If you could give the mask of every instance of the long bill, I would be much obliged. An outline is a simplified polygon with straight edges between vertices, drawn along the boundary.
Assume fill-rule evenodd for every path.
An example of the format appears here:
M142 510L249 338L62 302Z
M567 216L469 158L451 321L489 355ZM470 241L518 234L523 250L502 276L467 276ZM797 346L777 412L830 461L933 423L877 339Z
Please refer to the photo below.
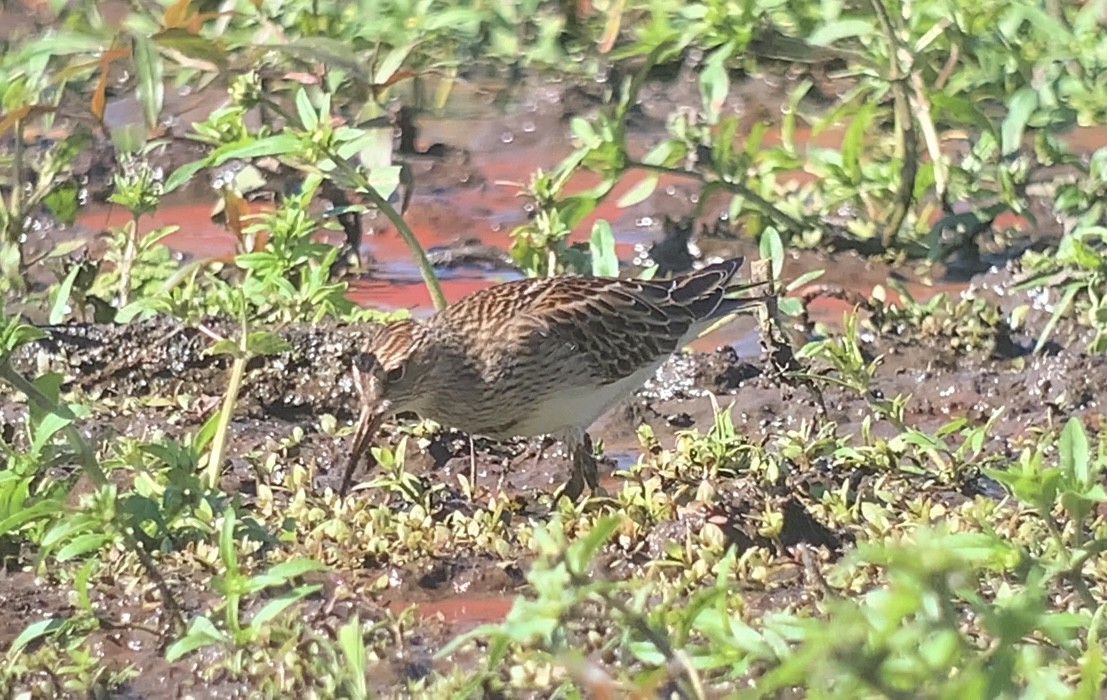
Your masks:
M339 491L339 496L344 498L348 490L354 472L362 457L368 453L371 440L379 430L387 413L388 402L384 401L374 405L368 402L363 403L360 413L351 448L350 455Z

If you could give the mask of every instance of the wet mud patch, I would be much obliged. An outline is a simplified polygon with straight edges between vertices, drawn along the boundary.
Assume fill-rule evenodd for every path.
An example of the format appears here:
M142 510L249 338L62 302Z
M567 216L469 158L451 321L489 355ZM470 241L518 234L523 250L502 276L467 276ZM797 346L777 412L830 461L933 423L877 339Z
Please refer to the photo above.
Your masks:
M807 363L817 391L730 347L675 356L644 389L602 418L591 431L607 452L640 455L632 465L601 460L604 487L612 494L566 510L549 496L568 474L568 464L560 446L531 441L494 442L406 419L389 426L376 443L394 449L406 438L403 487L389 481L396 474L379 465L358 472L361 485L343 505L332 496L348 455L349 428L356 406L348 369L368 327L284 327L289 350L251 363L235 417L221 487L265 519L301 520L287 535L334 568L301 605L296 623L317 633L333 633L355 613L363 620L405 620L401 646L383 636L372 667L383 687L447 669L459 659L435 659L436 651L455 635L504 618L515 596L528 591L524 575L534 558L527 532L558 514L663 508L663 515L645 519L627 543L606 546L597 558L596 575L620 580L700 546L732 547L738 556L773 553L759 580L747 583L750 609L800 605L819 590L818 568L852 549L858 533L826 510L825 494L842 492L850 504L887 504L890 478L901 484L902 508L921 495L950 510L976 498L1001 499L1004 491L982 474L944 475L923 467L891 474L877 464L835 468L830 453L790 454L774 467L748 462L749 446L776 444L789 432L806 437L793 444L819 444L821 431L846 439L865 430L894 439L897 432L884 421L863 427L878 401L910 394L905 415L918 430L934 430L956 418L982 425L1002 408L982 446L998 463L1016 453L1029 431L1075 414L1093 425L1103 415L1098 388L1107 385L1107 360L1085 354L1064 334L1079 330L1061 326L1058 350L1038 355L994 352L986 343L970 350L923 338L913 323L875 318L857 335L866 363L878 358L866 392L817 379L828 368ZM126 326L67 326L46 328L47 338L24 347L12 360L22 372L56 371L64 376L64 388L97 409L80 426L91 440L193 435L210 415L228 374L226 360L205 353L212 340L196 330L158 320ZM223 651L167 663L158 647L157 594L134 578L97 583L106 621L87 643L109 671L139 671L117 686L117 697L155 697L159 688L202 697L235 696L253 685L251 670L229 673ZM72 615L73 605L27 574L10 571L0 592L8 616L0 644L43 615ZM165 559L160 565L185 618L211 611L216 599L197 572L213 570L209 554L198 551ZM1019 348L1031 345L1038 328L1002 331ZM6 401L5 418L10 425L21 420L20 402ZM249 616L270 599L264 597L243 613ZM729 416L729 425L718 421L716 409ZM290 546L274 541L267 552Z
M532 594L524 576L535 560L534 530L558 517L582 533L599 513L623 513L636 525L598 553L591 574L618 582L661 570L694 571L698 552L729 548L754 563L740 585L750 615L794 607L826 590L818 569L850 552L861 533L826 505L829 494L841 493L851 508L894 506L906 513L920 497L951 511L979 497L999 503L1006 491L983 473L940 473L925 463L840 465L834 455L870 435L893 443L901 432L887 421L870 422L876 407L909 394L904 417L918 431L933 431L957 419L981 426L1002 410L982 444L995 465L1009 461L1041 425L1077 416L1093 427L1102 418L1101 387L1107 386L1107 360L1083 353L1087 332L1064 320L1043 355L1029 353L1049 314L1031 295L1009 293L1016 277L1010 268L928 286L877 261L842 252L799 254L786 262L785 276L827 266L826 288L807 296L806 323L795 330L795 343L839 336L841 313L859 307L863 323L857 339L862 361L876 365L863 390L826 380L837 370L818 360L805 365L810 381L775 374L751 348L749 327L736 323L668 362L643 390L599 420L591 432L602 447L601 483L610 496L574 506L552 502L551 494L569 475L565 449L539 440L496 442L405 419L388 426L375 444L393 451L406 439L402 470L380 465L358 469L359 488L343 503L333 497L348 457L350 423L358 411L349 366L372 329L358 325L287 326L277 330L289 349L250 362L229 435L219 486L276 535L245 566L260 572L272 553L317 557L333 572L294 582L319 585L254 662L241 663L233 651L206 650L171 664L164 659L160 597L131 560L128 577L103 577L94 581L100 622L85 645L109 672L122 674L113 697L248 697L272 665L264 653L315 653L311 635L334 636L355 615L378 626L369 641L371 679L382 692L463 666L468 652L437 660L434 655L457 634L505 618L516 596ZM12 359L14 368L30 376L56 371L65 392L93 408L80 430L93 444L192 436L211 418L228 384L229 359L209 354L214 334L232 338L238 327L211 319L204 330L157 318L123 326L80 324L45 327L46 337L21 349ZM598 105L597 95L578 92L465 135L462 147L449 146L451 124L435 123L400 136L419 185L411 217L452 298L519 273L505 251L505 230L527 218L514 193L496 185L497 179L520 179L565 154L565 119ZM685 269L698 257L748 255L755 246L693 202L694 187L664 181L652 209L604 213L617 224L621 255L633 246L636 265L657 261L663 272ZM394 231L367 221L363 271L353 284L358 301L428 312L426 295ZM31 564L30 552L12 551L0 576L0 605L9 612L0 631L0 645L9 644L31 621L76 613L62 581L38 578L19 570ZM183 555L159 557L159 565L185 620L221 614L211 581L221 568L212 553L182 539ZM869 293L892 277L921 300L935 290L950 291L956 303L937 313L894 313ZM231 241L223 225L212 221L207 183L197 181L187 209L205 228L196 254L225 253ZM116 156L104 143L82 155L76 175L104 183ZM0 407L6 438L21 445L25 406L4 385ZM658 88L632 139L660 128L676 98ZM154 155L167 172L200 154L175 145ZM50 477L76 481L67 508L94 491L72 465ZM247 620L291 586L255 598L242 612ZM137 472L119 468L108 476L120 490L133 488ZM780 458L774 464L756 463L748 457L754 446ZM1020 303L1033 307L1017 328L1009 320ZM152 225L178 220L183 210L168 209ZM88 192L95 201L109 194L103 185ZM501 140L511 130L512 149Z

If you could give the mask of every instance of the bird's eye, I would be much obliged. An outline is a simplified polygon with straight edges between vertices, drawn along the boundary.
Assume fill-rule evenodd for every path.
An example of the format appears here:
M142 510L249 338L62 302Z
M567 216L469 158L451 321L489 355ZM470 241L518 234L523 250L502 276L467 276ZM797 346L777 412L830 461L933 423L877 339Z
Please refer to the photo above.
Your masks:
M404 375L404 366L400 366L392 369L387 372L386 377L387 382L392 383L396 382L402 379Z

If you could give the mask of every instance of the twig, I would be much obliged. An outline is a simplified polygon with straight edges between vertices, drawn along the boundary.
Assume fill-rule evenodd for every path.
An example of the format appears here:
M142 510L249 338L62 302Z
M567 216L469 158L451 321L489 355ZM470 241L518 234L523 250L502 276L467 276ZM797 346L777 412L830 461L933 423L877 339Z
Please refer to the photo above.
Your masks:
M230 425L235 406L243 383L248 357L245 346L246 337L244 332L238 351L232 363L230 380L220 410L220 414L208 458L205 481L208 488L214 490L218 488L222 463L225 456Z

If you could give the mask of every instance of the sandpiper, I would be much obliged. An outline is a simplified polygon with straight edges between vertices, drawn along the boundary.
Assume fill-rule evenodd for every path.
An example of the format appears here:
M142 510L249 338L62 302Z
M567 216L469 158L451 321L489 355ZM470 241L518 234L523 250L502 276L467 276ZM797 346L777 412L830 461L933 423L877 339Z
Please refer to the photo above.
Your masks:
M385 418L407 411L467 433L495 438L547 436L563 440L571 457L572 471L563 493L575 501L587 485L594 494L599 489L594 455L587 430L602 414L643 385L671 355L719 319L760 303L765 297L737 296L759 285L733 280L744 260L738 257L663 281L584 277L559 277L511 281L478 291L424 320L403 320L381 326L355 363L354 376L362 404L349 461L339 493L345 495L354 470Z

